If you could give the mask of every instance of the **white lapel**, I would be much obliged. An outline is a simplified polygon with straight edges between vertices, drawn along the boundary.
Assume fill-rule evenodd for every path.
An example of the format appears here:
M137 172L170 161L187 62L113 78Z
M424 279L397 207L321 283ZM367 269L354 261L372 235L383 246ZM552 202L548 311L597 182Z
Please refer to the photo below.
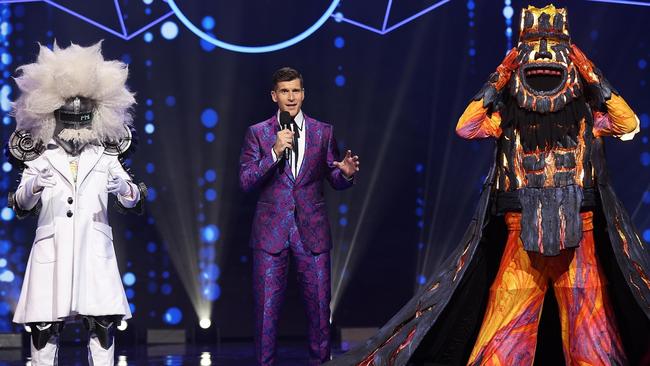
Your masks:
M77 186L81 186L81 185L90 172L98 162L103 155L104 147L88 144L82 151L80 155L78 171L77 178Z
M46 150L44 155L51 165L68 183L71 187L74 186L74 182L70 168L67 154L63 148L57 146L56 148Z

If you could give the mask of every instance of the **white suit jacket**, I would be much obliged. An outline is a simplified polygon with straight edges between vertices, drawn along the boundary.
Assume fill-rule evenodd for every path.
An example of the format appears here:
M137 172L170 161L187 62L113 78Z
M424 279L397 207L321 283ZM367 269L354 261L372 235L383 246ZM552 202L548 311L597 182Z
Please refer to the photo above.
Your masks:
M53 140L45 152L35 160L28 162L15 196L17 205L24 210L31 210L40 200L42 204L33 245L26 268L25 277L13 321L17 323L56 321L77 315L123 315L126 320L131 314L119 273L114 251L112 230L108 222L107 210L108 204L107 182L111 176L119 176L128 181L133 191L133 197L119 197L120 202L126 207L134 207L140 198L139 191L116 157L104 154L101 146L87 145L80 154L76 184L70 170L68 156L64 149L52 146ZM35 193L32 187L38 172L48 167L54 174L55 186Z

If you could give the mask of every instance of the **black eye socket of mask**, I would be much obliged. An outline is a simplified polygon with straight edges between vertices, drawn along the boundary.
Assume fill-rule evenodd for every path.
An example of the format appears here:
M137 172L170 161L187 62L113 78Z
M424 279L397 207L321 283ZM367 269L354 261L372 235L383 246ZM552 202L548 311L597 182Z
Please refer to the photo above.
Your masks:
M56 121L64 125L68 128L74 128L76 129L86 127L92 123L93 113L95 107L94 103L91 99L79 96L67 99L63 106L54 112Z

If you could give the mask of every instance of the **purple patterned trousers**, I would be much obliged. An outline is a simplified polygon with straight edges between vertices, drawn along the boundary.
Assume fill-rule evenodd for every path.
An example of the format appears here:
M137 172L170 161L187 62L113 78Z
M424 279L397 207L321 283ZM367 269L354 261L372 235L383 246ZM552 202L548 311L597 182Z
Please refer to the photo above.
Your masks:
M306 249L301 241L296 226L290 230L289 247L276 254L271 254L259 249L254 250L253 267L253 275L255 310L255 334L256 356L258 363L263 366L274 365L276 350L277 327L280 310L284 297L289 269L289 253L294 257L297 267L297 276L305 305L308 322L309 359L309 365L318 365L330 359L330 326L329 322L330 314L331 285L330 274L330 251L315 254Z

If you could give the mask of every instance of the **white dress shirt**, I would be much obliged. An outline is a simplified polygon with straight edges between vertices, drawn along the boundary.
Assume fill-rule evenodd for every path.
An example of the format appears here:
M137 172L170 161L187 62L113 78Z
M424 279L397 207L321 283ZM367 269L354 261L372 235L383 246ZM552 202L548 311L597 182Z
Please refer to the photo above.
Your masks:
M305 118L301 110L294 118L299 130L298 145L298 160L296 168L295 155L292 150L290 156L289 161L294 179L297 178L301 168L305 153L305 145L306 127ZM274 161L277 161L278 157L276 155L274 150L272 148L272 153ZM278 109L277 116L278 124L280 124L280 112Z

